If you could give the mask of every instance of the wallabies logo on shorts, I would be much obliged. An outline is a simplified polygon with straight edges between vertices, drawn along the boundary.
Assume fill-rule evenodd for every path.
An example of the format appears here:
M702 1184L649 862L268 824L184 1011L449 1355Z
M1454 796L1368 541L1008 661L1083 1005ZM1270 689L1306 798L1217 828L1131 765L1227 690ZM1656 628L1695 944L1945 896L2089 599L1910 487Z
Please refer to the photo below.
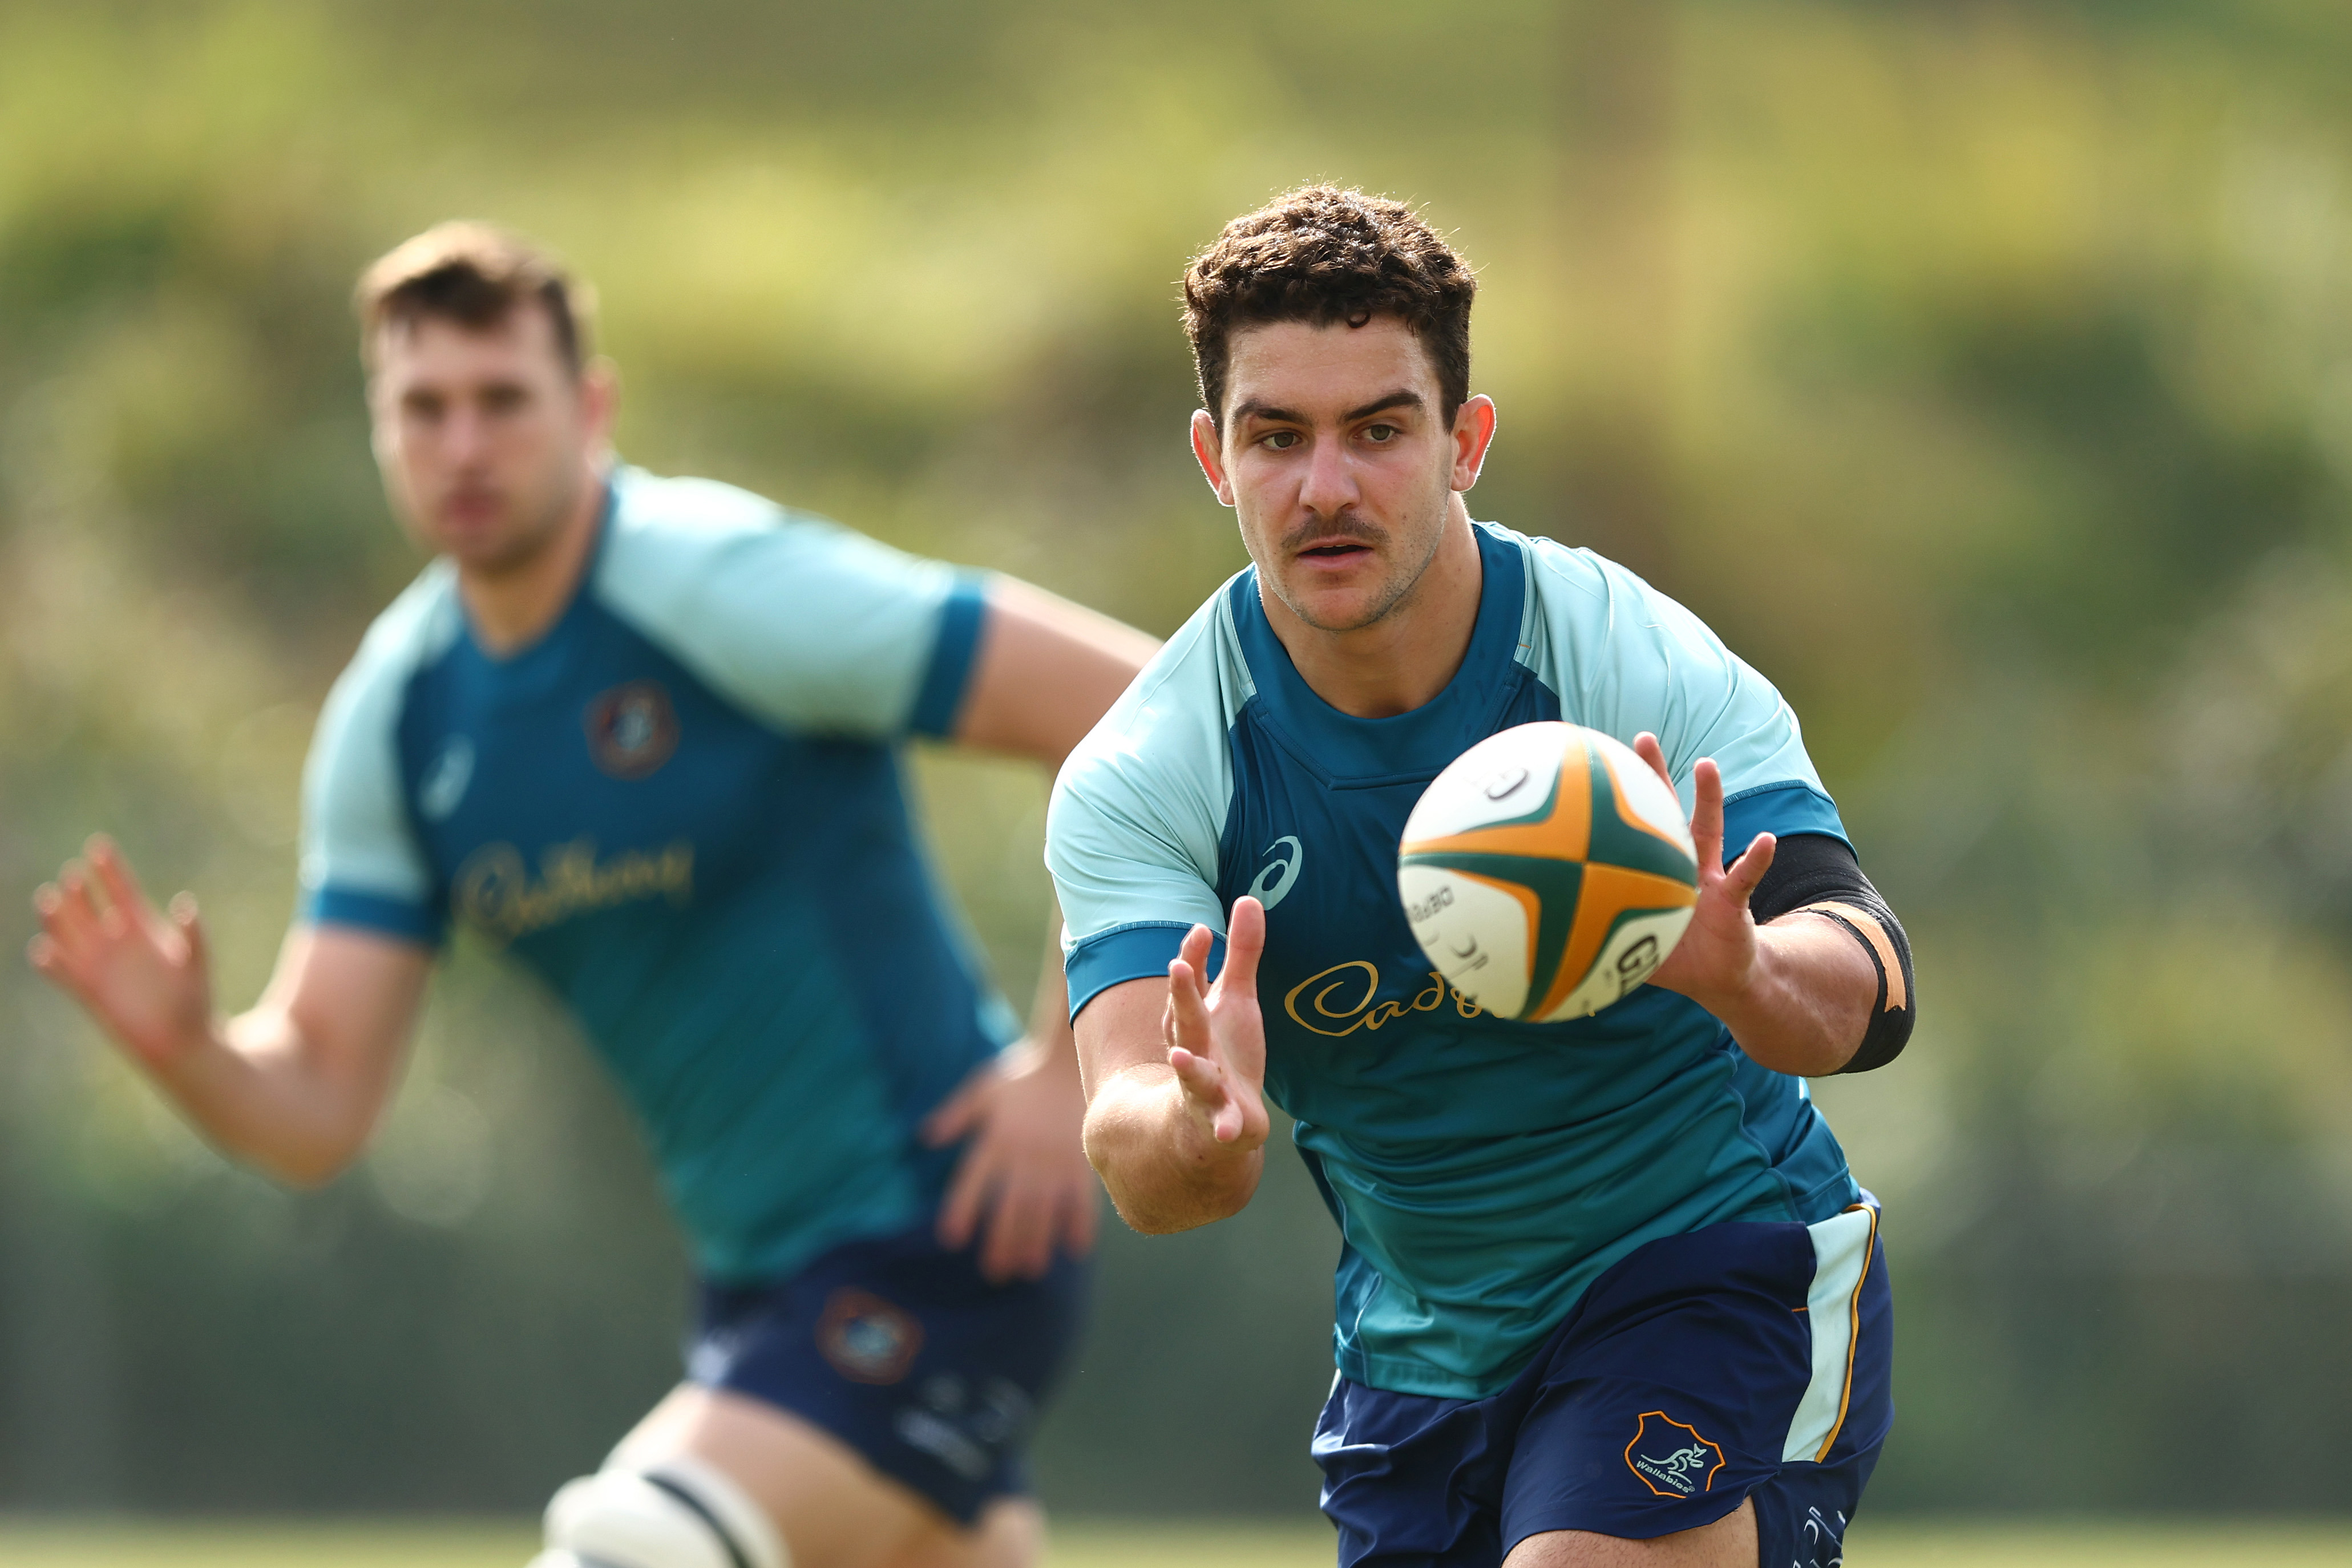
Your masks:
M1694 1427L1668 1417L1661 1411L1651 1411L1641 1415L1634 1437L1624 1451L1628 1467L1657 1496L1679 1500L1709 1491L1714 1476L1725 1462L1721 1447L1700 1436Z
M906 1375L923 1342L922 1325L908 1312L872 1294L845 1287L831 1293L816 1331L819 1347L831 1366L850 1381L878 1385L895 1384Z
M591 701L583 718L592 754L601 771L625 781L645 778L659 769L676 750L680 730L669 696L660 682L648 679L627 682L600 694Z

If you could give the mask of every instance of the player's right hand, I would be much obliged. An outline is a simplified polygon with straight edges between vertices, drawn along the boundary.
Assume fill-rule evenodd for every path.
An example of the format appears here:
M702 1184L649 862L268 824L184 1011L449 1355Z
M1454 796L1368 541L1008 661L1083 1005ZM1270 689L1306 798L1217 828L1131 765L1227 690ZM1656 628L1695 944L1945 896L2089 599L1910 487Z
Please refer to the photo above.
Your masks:
M1262 1018L1255 992L1256 972L1265 940L1265 911L1258 900L1244 896L1233 905L1224 964L1214 985L1202 987L1213 935L1205 925L1193 925L1169 970L1169 998L1162 1023L1168 1059L1193 1126L1231 1153L1247 1153L1264 1145L1271 1126L1263 1096L1265 1046Z
M37 972L75 997L130 1051L150 1065L160 1065L209 1038L213 1023L207 953L194 899L184 891L173 900L168 917L153 909L111 840L99 835L87 843L83 858L67 863L56 881L39 887L33 900L45 930L28 943L27 956Z

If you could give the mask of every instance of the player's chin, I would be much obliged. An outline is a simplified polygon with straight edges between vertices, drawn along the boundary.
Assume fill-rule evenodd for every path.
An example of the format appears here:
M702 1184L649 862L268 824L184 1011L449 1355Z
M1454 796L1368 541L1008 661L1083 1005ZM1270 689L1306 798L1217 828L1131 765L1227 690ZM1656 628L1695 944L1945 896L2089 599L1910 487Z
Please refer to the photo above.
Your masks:
M1320 631L1337 633L1359 629L1381 619L1395 599L1388 590L1385 574L1374 563L1348 574L1317 573L1304 581L1294 575L1290 604L1302 621Z

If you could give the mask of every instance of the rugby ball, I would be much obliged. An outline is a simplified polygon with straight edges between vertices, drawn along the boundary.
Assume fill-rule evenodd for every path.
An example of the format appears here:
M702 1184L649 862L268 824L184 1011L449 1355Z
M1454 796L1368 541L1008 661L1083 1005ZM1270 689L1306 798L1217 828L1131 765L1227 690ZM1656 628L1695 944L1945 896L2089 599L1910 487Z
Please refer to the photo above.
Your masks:
M1495 734L1462 754L1430 784L1408 818L1400 845L1399 886L1412 931L1430 963L1462 994L1499 1017L1549 1023L1590 1016L1644 984L1680 940L1696 900L1696 860L1688 824L1675 794L1628 745L1593 730L1553 721L1525 724Z

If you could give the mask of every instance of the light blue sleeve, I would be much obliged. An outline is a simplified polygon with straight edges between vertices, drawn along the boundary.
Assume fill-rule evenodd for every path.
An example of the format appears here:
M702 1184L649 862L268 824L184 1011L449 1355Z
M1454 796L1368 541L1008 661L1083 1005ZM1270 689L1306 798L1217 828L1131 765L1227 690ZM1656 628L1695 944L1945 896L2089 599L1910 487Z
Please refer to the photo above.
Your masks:
M1727 804L1727 853L1737 854L1757 832L1847 834L1805 748L1798 718L1770 682L1738 657L1696 616L1629 571L1591 552L1521 536L1528 552L1530 593L1520 656L1561 699L1563 717L1629 742L1643 730L1656 732L1685 811L1695 803L1695 763L1711 756L1722 771Z
M396 739L408 678L458 631L452 574L445 562L432 568L379 617L331 691L314 733L303 778L303 828L300 851L301 918L311 923L348 925L431 945L439 942L446 921L432 870L415 836L404 797Z
M745 710L778 727L881 740L913 732L947 734L961 705L986 619L983 578L904 553L825 520L784 511L756 495L707 480L657 479L630 469L615 477L617 504L597 570L599 599Z
M1129 980L1164 974L1186 931L1198 922L1219 933L1211 971L1221 965L1225 917L1217 889L1221 837L1234 790L1226 732L1252 687L1227 624L1222 590L1172 637L1068 759L1055 785L1048 811L1045 851L1065 920L1064 947L1072 1018L1100 992Z

